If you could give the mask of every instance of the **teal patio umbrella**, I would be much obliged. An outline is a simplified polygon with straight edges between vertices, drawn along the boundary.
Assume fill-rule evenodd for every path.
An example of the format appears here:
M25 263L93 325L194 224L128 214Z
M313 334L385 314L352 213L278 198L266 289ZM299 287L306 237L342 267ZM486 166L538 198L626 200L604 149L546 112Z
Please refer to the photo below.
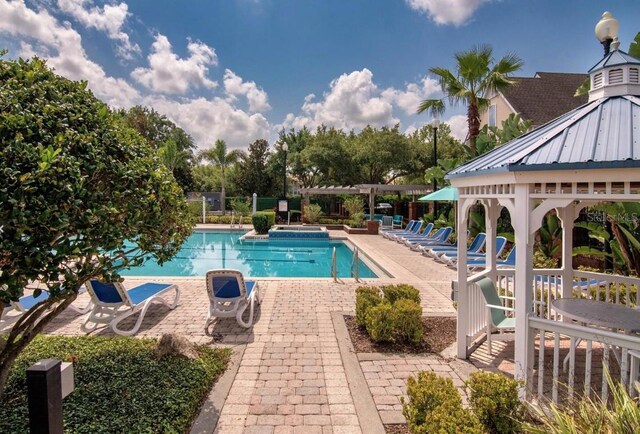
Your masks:
M458 189L454 187L448 186L443 188L424 196L420 197L418 201L458 201Z

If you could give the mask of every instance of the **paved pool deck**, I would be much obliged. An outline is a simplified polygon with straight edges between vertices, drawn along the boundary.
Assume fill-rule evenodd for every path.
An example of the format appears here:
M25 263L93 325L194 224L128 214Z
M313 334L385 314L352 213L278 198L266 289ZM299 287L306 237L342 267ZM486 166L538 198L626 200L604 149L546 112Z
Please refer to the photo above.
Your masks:
M406 379L420 370L430 370L449 377L459 387L475 367L470 362L430 355L404 355L356 354L351 345L342 316L354 312L356 288L362 284L348 278L336 283L329 279L258 279L262 294L262 302L257 312L254 327L248 330L239 327L234 319L220 319L213 326L209 336L204 333L204 321L207 314L208 302L203 278L144 279L178 283L181 289L181 303L174 311L160 305L149 309L137 337L157 337L170 332L182 334L195 343L228 346L234 349L235 355L230 367L214 388L192 432L203 433L384 433L383 423L403 423L399 397L404 395ZM366 284L409 283L420 289L425 315L456 315L450 299L450 286L456 272L397 243L372 235L349 235L341 231L331 231L331 237L347 238L372 259L387 270L393 277L365 280ZM48 334L79 335L82 317L67 309L45 329ZM139 278L127 278L124 285L133 286L140 282ZM113 335L105 329L92 333L96 335ZM84 293L76 303L81 306L88 296Z

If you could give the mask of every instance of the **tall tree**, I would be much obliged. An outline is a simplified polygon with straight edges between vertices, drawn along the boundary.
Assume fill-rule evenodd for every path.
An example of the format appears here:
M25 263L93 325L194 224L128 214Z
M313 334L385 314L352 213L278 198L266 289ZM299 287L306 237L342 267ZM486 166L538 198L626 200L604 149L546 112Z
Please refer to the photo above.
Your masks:
M248 153L243 155L238 163L239 169L236 174L235 182L243 195L250 196L255 192L260 196L265 196L275 193L275 182L274 178L268 169L268 161L270 157L269 145L267 141L263 139L259 139L248 146Z
M122 110L118 113L123 119L125 124L137 130L158 153L163 161L171 171L181 187L185 191L193 190L193 179L192 170L194 163L194 157L193 152L195 145L191 136L163 115L152 109L140 106L134 106L127 111Z
M451 105L464 104L467 108L468 137L470 149L476 150L476 138L479 134L481 113L489 107L489 101L486 97L488 93L495 91L503 91L514 84L514 80L510 78L512 74L522 68L524 62L515 54L511 53L494 62L492 48L486 44L455 55L456 63L455 73L446 68L438 67L429 68L430 72L437 76L443 93L446 96L442 99L428 99L423 101L418 108L417 113L429 112L435 116L443 114L445 110L445 97Z
M147 257L153 257L161 263L171 258L191 232L193 226L182 191L147 142L86 89L86 82L73 82L57 75L40 59L7 61L0 59L0 144L0 272L0 317L6 302L19 300L30 282L38 281L48 290L49 296L25 312L12 326L8 334L0 336L0 392L5 382L10 368L19 353L54 318L76 299L80 286L90 279L118 279L120 270L139 264ZM41 289L36 288L33 295L39 296Z
M360 166L361 174L361 182L373 184L389 182L406 173L407 162L416 157L411 151L407 137L399 132L399 124L391 128L385 126L379 129L367 126L358 134L354 144L350 149L354 161Z
M224 216L226 211L225 204L225 172L228 166L238 161L242 155L242 152L238 150L234 150L227 152L227 146L225 141L217 139L213 147L209 149L201 151L198 156L200 160L205 159L220 168L221 192L221 201L222 213Z

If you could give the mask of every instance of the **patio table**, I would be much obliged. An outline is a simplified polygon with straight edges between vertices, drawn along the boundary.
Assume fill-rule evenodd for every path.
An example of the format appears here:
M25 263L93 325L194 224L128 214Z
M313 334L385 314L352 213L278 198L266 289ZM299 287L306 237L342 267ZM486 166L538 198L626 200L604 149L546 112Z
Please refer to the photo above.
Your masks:
M554 300L551 304L553 309L564 316L572 319L584 324L589 324L616 330L623 330L628 333L640 333L640 311L623 305L586 299L570 298L561 298Z

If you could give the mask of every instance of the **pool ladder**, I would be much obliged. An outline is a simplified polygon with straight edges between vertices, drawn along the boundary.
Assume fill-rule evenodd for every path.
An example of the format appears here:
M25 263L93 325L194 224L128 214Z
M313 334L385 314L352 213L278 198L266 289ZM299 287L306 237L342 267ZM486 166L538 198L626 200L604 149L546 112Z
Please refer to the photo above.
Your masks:
M355 279L356 282L360 282L359 275L359 249L356 247L354 247L351 264L351 277ZM331 274L334 282L338 282L337 273L337 256L336 249L337 248L333 247L332 257Z
M238 217L238 221L239 222L235 223L236 213L232 211L231 216L231 221L230 228L232 228L232 229L236 226L240 229L242 229L243 225L242 221L243 217L241 213Z
M355 278L355 282L359 282L359 251L358 247L354 247L353 254L352 253L351 272L351 277Z

